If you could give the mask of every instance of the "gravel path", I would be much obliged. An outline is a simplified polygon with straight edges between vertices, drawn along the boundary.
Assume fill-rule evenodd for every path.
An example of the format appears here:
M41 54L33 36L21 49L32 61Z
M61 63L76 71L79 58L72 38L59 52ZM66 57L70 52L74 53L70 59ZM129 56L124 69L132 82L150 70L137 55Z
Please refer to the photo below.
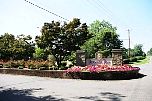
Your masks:
M140 72L145 75L147 75L142 78L129 80L116 80L112 81L92 80L83 80L63 79L55 79L44 77L26 76L22 75L18 75L0 74L0 101L152 101L152 63L148 63L150 64L142 65L140 66L141 70Z

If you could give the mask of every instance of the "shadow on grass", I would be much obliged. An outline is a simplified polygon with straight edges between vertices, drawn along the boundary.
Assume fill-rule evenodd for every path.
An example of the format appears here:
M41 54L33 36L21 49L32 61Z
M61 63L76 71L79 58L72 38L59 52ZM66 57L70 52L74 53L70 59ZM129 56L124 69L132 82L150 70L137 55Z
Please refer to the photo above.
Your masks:
M36 97L31 94L34 92L36 92L43 89L40 88L38 89L25 89L21 90L15 89L9 89L1 90L0 93L0 101L68 101L66 99L62 99L54 97L50 95L48 96Z
M76 97L77 99L86 100L99 101L122 101L122 98L127 97L122 95L121 94L108 92L101 92L101 94L100 92L98 96L86 96L80 97Z

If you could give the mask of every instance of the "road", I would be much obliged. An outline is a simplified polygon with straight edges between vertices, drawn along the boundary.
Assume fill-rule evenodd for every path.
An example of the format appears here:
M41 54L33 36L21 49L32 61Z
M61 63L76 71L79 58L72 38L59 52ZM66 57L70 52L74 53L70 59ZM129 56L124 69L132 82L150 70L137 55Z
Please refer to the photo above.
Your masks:
M152 61L151 63L144 65L139 66L141 69L140 73L141 73L147 76L138 79L126 80L112 80L108 81L98 80L83 80L63 79L55 79L51 78L43 77L30 76L18 75L0 74L0 101L152 101Z

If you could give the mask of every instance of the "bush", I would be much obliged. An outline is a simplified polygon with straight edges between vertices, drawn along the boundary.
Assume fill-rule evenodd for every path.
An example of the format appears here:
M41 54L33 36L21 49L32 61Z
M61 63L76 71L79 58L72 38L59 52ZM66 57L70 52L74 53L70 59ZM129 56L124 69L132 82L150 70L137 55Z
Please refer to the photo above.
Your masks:
M129 64L130 60L131 59L124 59L123 62L123 64Z
M48 70L58 70L58 67L54 66L52 66L48 68L50 69Z
M103 58L107 58L107 57L111 56L111 51L109 50L102 50L104 51L99 51L100 55L101 53Z
M25 67L23 66L19 66L18 69L23 69Z
M39 70L49 70L49 68L47 67L40 67Z
M137 56L137 58L136 56L137 60L142 60L146 58L147 57L141 56Z
M76 52L72 51L74 52L71 52L71 55L66 57L65 61L66 60L68 60L72 62L72 64L76 64Z
M11 68L11 67L10 63L4 63L3 66L3 68Z
M37 69L36 66L32 65L31 66L30 64L29 69Z
M0 64L0 68L3 68L3 64Z
M137 62L137 58L136 57L133 57L129 58L130 62Z
M18 62L16 61L12 61L10 62L11 68L18 68L19 66Z

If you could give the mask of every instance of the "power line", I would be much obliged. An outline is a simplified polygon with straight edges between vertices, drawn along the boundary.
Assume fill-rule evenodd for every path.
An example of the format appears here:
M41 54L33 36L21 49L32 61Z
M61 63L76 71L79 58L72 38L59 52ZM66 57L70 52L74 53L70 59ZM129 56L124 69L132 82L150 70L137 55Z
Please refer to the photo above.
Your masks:
M93 7L95 6L93 5L92 4L89 0L81 0L83 1L87 1L86 4L87 2L88 6ZM95 10L96 14L99 16L101 16L100 13ZM83 3L85 4L85 2ZM86 6L87 5L85 5L85 6Z
M115 22L118 23L122 24L120 23L122 23L125 29L129 27L127 23L125 22L124 21L126 20L123 20L123 23L120 19L120 17L117 17L111 10L106 7L106 5L101 1L103 0L91 0L90 2L93 2L89 4L93 5L95 5L93 6L99 10L99 11L102 10L105 12L108 17L114 20L115 17ZM88 2L89 3L89 0L85 0Z
M101 0L94 0L95 3L101 8L109 15L110 15L110 18L112 16L112 12L106 8L105 7L100 1Z
M101 13L99 13L100 10L104 10L104 11L108 17L112 19L112 15L108 12L107 12L105 8L104 8L95 0L89 0L91 1L87 0L85 0L89 3L91 4L89 5L93 5L98 11L98 12L101 16Z
M27 0L24 1L36 7L49 13L54 15L67 21L69 21L69 20L61 16L50 11L46 9L35 4Z
M101 1L103 0L97 0L103 7L105 10L115 17L117 21L124 24L124 26L129 27L127 23L126 24L126 20L123 20L123 23L122 20L120 20L120 17L115 15L110 9L109 10L107 6L106 8L106 5Z

